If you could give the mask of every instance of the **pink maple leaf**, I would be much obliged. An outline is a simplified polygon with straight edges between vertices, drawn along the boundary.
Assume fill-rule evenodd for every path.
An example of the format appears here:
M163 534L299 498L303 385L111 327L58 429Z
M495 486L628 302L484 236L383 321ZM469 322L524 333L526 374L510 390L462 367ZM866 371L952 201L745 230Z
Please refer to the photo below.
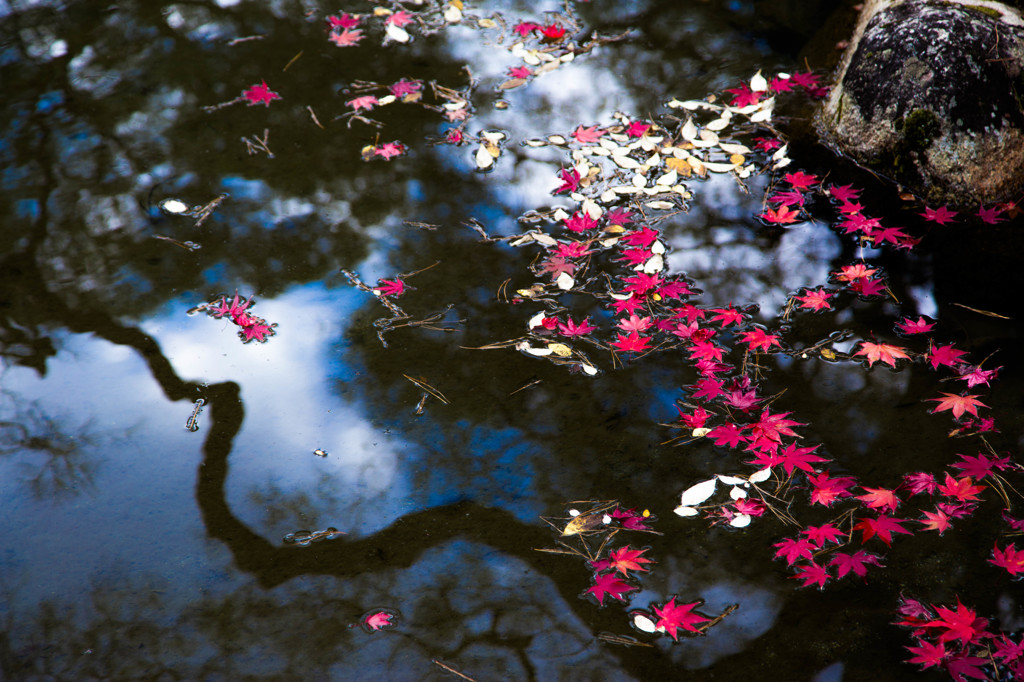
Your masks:
M809 526L800 533L807 535L808 539L816 544L819 548L824 546L828 542L835 544L844 544L841 540L845 535L842 531L831 523L826 523L820 526ZM841 573L838 577L842 577Z
M1003 211L1001 207L997 205L989 208L982 206L978 210L977 214L985 224L996 224L1005 220L1001 215Z
M804 295L797 296L794 298L800 302L800 308L806 308L816 312L831 309L831 304L826 300L830 298L834 295L821 287L820 289L806 291Z
M394 280L378 279L378 286L372 292L379 296L392 296L396 297L400 296L404 293L405 289L404 281L396 277Z
M652 127L651 124L644 123L641 121L633 121L627 127L625 131L629 137L642 137Z
M218 299L219 305L215 308L210 308L207 312L215 318L221 318L226 315L233 319L242 316L246 310L252 303L252 299L239 298L237 291L231 303L228 303L226 296Z
M828 191L832 198L841 203L847 203L858 199L862 190L853 187L851 183L843 186L831 185Z
M904 647L914 655L907 660L908 663L914 663L922 665L922 669L943 664L949 654L944 648L944 644L940 642L932 643L925 640L919 640L920 647Z
M867 564L883 567L877 555L861 550L859 550L851 554L839 552L835 553L828 565L837 567L837 578L843 578L847 573L852 573L860 577L865 577L867 570Z
M380 156L387 160L404 154L407 150L405 146L401 143L396 141L385 143L375 148L374 153L376 156Z
M525 79L530 77L533 73L529 67L523 66L517 67L511 67L508 71L508 75L513 78L518 78Z
M597 221L590 217L588 213L577 212L563 222L565 228L573 232L581 233L594 228L597 226Z
M748 83L744 82L735 88L725 89L725 91L733 96L730 105L736 107L742 108L752 104L757 104L760 100L762 93L752 91Z
M398 27L404 27L413 21L413 17L407 12L403 11L396 11L387 18L386 23L392 24Z
M260 85L254 85L243 91L242 95L245 99L248 106L253 106L261 103L268 107L271 101L277 99L282 99L279 94L270 90L265 81L261 81Z
M577 325L570 316L565 324L559 322L558 327L560 333L565 336L572 337L588 335L597 329L594 325L590 324L589 318L585 318Z
M422 89L423 84L422 81L416 80L408 80L404 78L389 86L389 91L396 97L402 97L406 95L418 92Z
M796 172L784 174L784 180L789 183L795 188L805 190L810 189L811 185L818 181L818 179L816 175L804 173L803 171L794 171Z
M569 169L561 169L557 174L562 183L553 193L557 195L564 192L574 192L578 189L580 180L580 174L574 168Z
M1024 551L1018 551L1014 543L1010 543L1005 549L1000 549L996 543L993 549L993 558L989 560L992 564L1005 569L1013 576L1024 573Z
M713 441L716 446L727 446L733 448L737 448L745 438L742 433L743 429L734 423L729 422L715 427L706 435Z
M959 358L967 353L966 351L958 350L952 344L945 346L936 346L932 348L927 357L933 369L937 369L940 366L951 366L955 365Z
M654 324L650 317L640 317L635 314L631 314L629 318L619 321L617 325L619 328L627 332L643 332L647 330Z
M808 565L800 567L795 575L790 577L794 579L804 580L801 587L807 587L811 585L818 585L819 589L823 589L826 583L831 577L827 570L814 562L812 560Z
M692 610L703 603L699 600L688 604L676 604L675 597L673 597L661 607L654 607L654 612L658 618L654 626L660 630L664 629L675 641L678 637L677 633L679 629L691 632L699 632L694 625L701 622L709 621L710 619Z
M778 548L774 556L775 559L784 558L789 566L802 559L813 561L814 552L818 547L808 539L804 538L787 538L772 545Z
M370 110L380 102L375 96L370 95L366 95L361 97L355 98L346 102L346 105L352 107L354 111L358 112L360 109Z
M329 40L339 47L344 47L353 46L359 43L364 37L361 30L351 30L347 28L340 32L332 31L329 36Z
M908 318L904 318L895 324L899 332L909 335L931 332L935 324L934 322L930 322L923 316L919 316L918 320L912 321Z
M830 472L826 471L820 474L812 474L807 476L808 481L814 489L810 496L812 504L820 504L828 508L838 500L853 495L847 490L855 485L855 479L851 477L830 477Z
M928 400L940 403L931 411L934 413L951 410L955 419L960 419L965 412L978 416L977 407L988 407L977 399L979 395L962 395L940 392L943 398L929 399Z
M269 336L275 335L274 325L269 325L261 318L246 315L242 315L234 321L241 327L238 333L239 337L246 343L255 340L261 343L265 342Z
M596 125L585 128L581 125L571 134L580 144L592 144L597 142L602 136L606 134L606 131L601 129Z
M862 544L876 535L887 545L891 545L892 537L892 533L914 534L912 532L902 527L901 523L905 523L906 519L899 519L885 515L880 515L876 518L868 517L861 519L858 523L853 526L853 530L862 530Z
M329 27L333 29L339 27L343 29L349 29L359 25L360 20L358 15L351 15L347 13L344 13L339 17L335 15L330 15L326 18Z
M513 27L513 32L525 38L532 32L541 28L541 25L531 22L520 22Z
M374 632L392 628L397 625L397 613L387 610L374 610L364 615L360 620L360 624L367 632Z

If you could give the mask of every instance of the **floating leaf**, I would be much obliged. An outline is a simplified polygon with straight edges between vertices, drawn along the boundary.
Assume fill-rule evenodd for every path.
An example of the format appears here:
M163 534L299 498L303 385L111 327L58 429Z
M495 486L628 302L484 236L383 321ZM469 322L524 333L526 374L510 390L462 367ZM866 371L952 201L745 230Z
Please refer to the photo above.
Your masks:
M691 506L703 502L709 498L714 494L717 482L716 477L693 485L682 493L681 502L681 506Z
M682 517L690 517L699 515L699 510L693 507L685 506L680 506L674 509L674 513Z

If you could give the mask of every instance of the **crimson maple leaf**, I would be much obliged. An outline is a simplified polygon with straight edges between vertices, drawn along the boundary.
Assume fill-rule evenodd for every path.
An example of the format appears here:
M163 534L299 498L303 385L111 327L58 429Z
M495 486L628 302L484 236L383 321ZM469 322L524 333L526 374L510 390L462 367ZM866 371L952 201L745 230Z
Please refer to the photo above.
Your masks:
M827 310L831 309L831 304L826 300L834 295L824 289L820 288L816 290L808 291L803 295L794 297L800 302L800 308L806 308L815 311Z
M858 294L862 297L867 298L873 296L878 296L884 294L885 288L885 282L881 279L868 279L862 278L853 281L849 286L850 290Z
M790 566L800 559L806 559L813 562L813 555L816 547L810 540L803 538L787 538L772 545L779 548L776 552L773 558L777 559L784 558Z
M835 544L844 544L839 541L845 535L842 531L831 523L827 523L820 526L809 526L800 533L807 535L808 539L816 544L819 548L824 546L825 542L831 542Z
M837 226L843 229L843 234L849 234L859 232L869 233L873 229L881 226L880 219L874 218L869 218L859 213L845 214L843 219Z
M241 328L238 333L239 337L245 343L255 340L261 343L265 342L269 336L275 335L275 325L268 325L264 319L246 314L244 314L233 319Z
M517 67L511 67L507 72L510 77L515 78L525 79L530 77L533 73L529 67L525 66L521 66Z
M962 461L950 465L954 468L960 469L962 474L970 476L977 480L983 479L988 476L992 475L994 468L1002 470L1009 468L1009 456L1002 458L989 456L984 453L980 453L976 456L957 455Z
M585 128L581 125L571 134L580 144L592 144L597 142L607 131L601 129L596 125Z
M812 89L820 87L818 76L809 71L807 72L801 72L793 73L790 78L793 83L807 89Z
M799 209L793 210L787 205L782 205L775 209L768 208L764 212L758 216L767 223L778 224L789 224L797 222L800 214Z
M939 618L923 623L923 627L930 627L939 628L946 631L939 634L938 641L943 642L953 640L960 640L965 646L986 636L987 619L978 617L976 613L962 604L958 598L956 610L940 606L934 607Z
M830 185L828 191L832 198L839 202L845 203L853 201L859 198L862 190L853 187L851 183L843 186Z
M937 369L940 365L945 366L953 366L957 361L959 357L966 354L966 351L958 350L951 344L946 346L936 346L932 348L928 355L928 359L933 369Z
M561 169L556 176L563 182L558 188L554 190L553 194L559 194L565 192L574 192L578 189L580 180L580 174L574 168L569 169Z
M402 155L406 152L406 148L402 143L395 141L385 143L375 148L374 153L376 156L380 156L387 160Z
M581 323L577 325L570 316L565 324L559 323L558 326L559 331L562 335L570 337L581 336L585 336L598 329L590 323L589 318L585 318Z
M927 333L933 330L935 322L930 322L923 316L919 316L918 320L912 322L909 318L905 318L896 323L898 330L904 334L912 334Z
M513 32L525 38L532 32L541 28L541 25L531 22L520 22L513 27Z
M645 226L640 229L627 232L620 237L619 241L627 245L648 248L658 239L660 232Z
M803 206L806 200L802 192L795 189L790 189L774 193L767 199L768 203L777 204L795 204Z
M423 81L415 80L408 80L403 78L389 87L389 91L396 97L401 97L418 92L422 89Z
M358 25L360 20L358 15L354 16L344 12L340 17L333 15L328 16L327 19L328 25L332 28L353 28Z
M909 473L904 475L904 486L909 490L911 495L924 494L933 495L937 487L937 482L932 474L924 472L918 472L916 473Z
M782 142L780 140L773 138L756 137L754 140L755 144L754 149L765 152L770 152L782 146Z
M795 469L799 469L812 474L814 470L811 464L813 462L817 462L830 461L830 459L811 454L821 445L816 445L812 447L798 448L794 442L783 448L779 455L780 460L786 472L787 476L791 476Z
M638 296L643 296L653 289L658 287L663 283L659 274L650 275L646 273L640 272L631 277L623 277L621 280L629 286L623 287L623 291L635 293Z
M781 436L787 436L799 437L790 427L807 425L786 418L791 412L771 414L766 407L762 413L758 422L751 425L754 441L766 440L781 444Z
M597 226L597 221L592 218L586 213L577 212L563 222L565 228L573 232L582 233Z
M595 575L594 580L594 585L586 590L585 594L591 594L598 600L599 604L603 605L603 599L607 595L620 601L627 601L622 595L627 592L638 589L638 588L617 578L615 573L603 573Z
M741 342L747 343L752 351L763 350L767 352L772 345L782 347L779 336L767 333L762 329L756 327L753 331L744 332L741 336Z
M937 508L935 512L922 511L924 518L918 521L923 525L923 530L937 530L940 536L947 530L952 527L949 521L949 516L942 510Z
M798 569L796 575L790 577L793 579L798 579L804 581L801 587L807 587L813 584L817 584L820 590L822 589L831 576L825 568L812 561L807 565L803 566Z
M621 329L627 332L635 331L642 332L650 328L653 324L652 318L647 316L643 317L639 317L634 313L624 320L620 320L616 325Z
M643 303L638 296L629 295L631 297L624 299L617 299L612 301L609 305L617 314L627 314L632 313L639 309L643 308Z
M717 397L724 394L723 385L722 381L712 378L700 378L693 386L694 390L690 396L695 400L706 401L715 399Z
M994 545L993 556L989 561L995 565L1004 568L1013 576L1024 573L1024 551L1018 551L1014 543L1010 543L1004 550L1000 550L997 543Z
M957 215L957 213L949 210L947 206L943 206L938 209L933 209L926 207L923 213L919 214L927 220L934 222L940 225L945 225L951 222L956 222L952 219Z
M635 331L628 334L619 334L617 341L611 343L610 345L620 351L627 352L638 352L647 350L650 343L650 338L641 336Z
M760 98L763 93L752 91L748 83L743 81L738 87L727 89L724 91L733 95L732 101L730 103L731 106L742 108L752 104L757 104Z
M619 548L609 553L610 562L610 566L619 571L622 575L627 576L629 570L641 572L647 572L649 569L641 565L653 562L641 555L649 548L634 549L629 545Z
M210 308L206 311L215 318L221 318L226 315L234 319L243 315L252 302L252 299L239 298L237 291L231 303L228 303L226 296L222 297L218 299L219 305L215 308Z
M883 567L877 555L862 550L858 550L852 554L837 552L828 564L837 566L837 578L842 578L848 573L852 573L860 577L865 577L868 564Z
M731 305L726 308L715 308L710 310L713 314L711 322L718 322L724 327L733 324L739 324L743 322L744 318L742 313L734 308Z
M399 296L403 294L405 290L405 286L404 281L396 277L394 280L378 279L378 285L373 291L374 294L381 296Z
M951 410L955 419L960 419L965 412L978 416L977 407L988 407L977 399L979 395L960 395L948 393L939 393L945 398L927 399L940 403L930 412L935 413L948 410Z
M402 11L396 11L387 18L386 23L393 24L398 27L403 27L413 21L413 17L408 12Z
M339 47L344 47L357 45L364 37L361 30L351 30L347 28L340 32L332 31L329 36L329 40Z
M910 356L905 352L905 348L889 344L863 341L858 351L853 355L864 355L867 359L869 368L878 360L894 368L896 359L909 359Z
M1003 211L998 205L988 208L981 206L978 211L977 214L981 219L984 222L988 224L996 224L1005 220L1001 215Z
M970 388L980 384L989 385L989 381L993 379L1003 367L999 366L991 370L982 370L980 366L962 365L958 368L961 373L955 378L967 381L967 387Z
M907 662L921 664L924 669L933 666L942 664L948 655L942 642L931 643L925 640L919 640L920 647L903 647L915 655L907 660Z
M802 171L794 171L796 172L784 174L784 180L789 183L795 188L802 189L810 189L811 185L819 180L815 175L805 173Z
M710 360L721 361L724 353L725 349L709 341L695 341L689 351L690 355L690 359L706 359Z
M680 298L684 295L688 295L697 293L690 288L689 284L681 279L673 279L666 282L656 290L656 294L663 299L676 299Z
M829 508L835 502L840 499L852 496L848 489L855 485L855 479L851 477L840 477L830 478L830 472L826 471L820 474L808 475L808 481L814 489L810 497L812 504L820 504Z
M648 124L641 121L633 121L627 127L625 131L629 137L641 137L646 134L648 130L652 127L651 124Z
M853 530L861 530L863 535L862 538L862 544L876 535L887 545L891 545L892 537L892 532L907 534L913 534L913 532L903 528L900 524L907 521L904 519L899 519L889 516L881 515L876 518L867 517L860 520L861 521L853 526Z
M895 494L893 490L882 488L873 488L863 487L867 494L858 496L855 498L865 502L868 507L890 512L894 511L901 501Z
M967 476L960 479L955 479L947 472L944 484L939 486L938 490L941 494L949 497L953 497L961 501L978 501L977 494L986 488L986 486L973 485L973 481L971 477Z
M703 603L701 600L687 604L676 604L674 596L661 607L654 607L654 613L659 617L654 626L660 630L664 629L674 640L678 639L678 630L681 629L692 632L699 632L694 625L701 622L709 621L710 619L692 610Z
M243 91L242 95L246 100L248 106L253 106L261 103L268 107L271 101L277 99L281 99L280 95L270 90L265 81L261 81L260 85L254 85Z
M566 35L566 29L554 23L540 27L540 31L544 39L548 41L558 41Z
M714 427L711 431L707 433L707 437L711 438L716 446L727 446L735 449L744 439L741 428L735 424L730 422Z

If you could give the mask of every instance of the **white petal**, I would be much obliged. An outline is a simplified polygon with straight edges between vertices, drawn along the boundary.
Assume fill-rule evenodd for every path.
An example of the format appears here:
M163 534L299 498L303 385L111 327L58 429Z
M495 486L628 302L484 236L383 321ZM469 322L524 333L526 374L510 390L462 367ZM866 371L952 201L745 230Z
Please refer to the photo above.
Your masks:
M486 170L493 166L495 159L494 157L485 146L481 146L477 151L475 157L477 168L480 170Z
M763 92L768 90L769 85L766 79L762 76L759 70L751 80L750 83L751 90L755 92Z
M717 479L713 478L694 485L683 492L681 498L681 506L691 506L703 502L713 495L716 487Z
M184 202L176 199L167 199L160 203L159 207L164 211L171 214L180 214L190 209Z
M759 483L764 481L770 478L772 472L771 467L768 467L752 474L748 479L750 483Z
M725 484L730 485L740 485L746 482L746 479L744 479L732 476L722 475L718 475L717 478Z
M733 487L730 491L730 498L734 500L742 499L747 497L746 491L739 487Z
M556 283L559 288L563 290L567 290L571 289L574 285L574 280L567 272L562 272L556 280Z
M699 515L699 511L693 507L685 506L680 506L674 509L674 513L682 517L690 517Z
M751 516L747 514L736 514L730 522L729 525L736 528L743 528L748 526L751 522Z
M639 613L634 615L633 620L634 626L640 631L648 633L653 633L657 631L657 629L654 622L644 614Z
M542 323L546 316L544 312L540 312L529 319L528 323L528 328L531 329L542 326Z
M392 23L388 23L385 32L388 38L397 42L406 43L411 40L411 36L402 28Z

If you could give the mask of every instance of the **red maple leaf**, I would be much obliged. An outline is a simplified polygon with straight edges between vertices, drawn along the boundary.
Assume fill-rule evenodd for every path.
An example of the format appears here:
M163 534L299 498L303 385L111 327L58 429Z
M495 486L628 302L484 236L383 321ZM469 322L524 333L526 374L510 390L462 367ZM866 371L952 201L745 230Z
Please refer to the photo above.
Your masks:
M629 137L641 137L646 134L648 130L652 127L651 124L648 124L641 121L633 121L627 127L625 131Z
M376 295L383 296L399 296L403 294L405 290L405 286L404 281L396 277L394 280L378 279L378 285L373 291Z
M663 299L678 299L685 295L696 293L690 288L689 284L681 279L673 279L666 282L656 290L656 294Z
M346 102L346 105L352 107L354 111L358 112L361 109L371 110L372 108L380 102L375 96L371 95L360 96Z
M754 443L764 440L781 443L781 436L787 436L799 437L790 427L794 426L802 426L807 425L786 418L791 412L771 414L767 408L762 411L759 421L751 426Z
M221 318L226 315L234 319L243 315L252 302L252 299L239 298L237 291L231 303L228 303L226 296L222 297L218 300L219 305L215 308L209 308L206 312L216 318Z
M625 352L638 352L647 350L650 343L650 338L641 336L635 331L627 335L619 334L617 341L611 343L610 345L620 351Z
M840 499L852 496L848 489L855 485L855 479L851 477L840 477L830 478L830 472L826 471L820 474L808 475L807 479L814 489L810 497L812 504L820 504L829 508L835 502Z
M952 464L951 466L960 470L963 475L967 475L979 480L992 475L994 469L1004 470L1010 467L1010 460L1009 456L1002 458L989 456L984 453L980 453L976 456L957 455L963 461Z
M265 342L269 336L275 335L275 325L268 325L264 319L246 314L244 314L233 319L241 328L238 333L239 338L245 343L255 340L261 343Z
M744 439L741 428L735 424L730 422L714 427L706 436L711 438L716 446L727 446L735 449Z
M806 559L813 562L813 557L816 547L810 540L803 538L787 538L772 545L779 548L776 552L773 558L777 559L784 558L790 566L801 559Z
M859 232L869 233L873 229L881 226L880 219L874 218L869 218L859 213L847 213L837 226L843 229L843 234L849 234Z
M603 573L594 576L594 585L586 590L585 594L591 594L598 600L599 604L603 605L603 599L607 595L620 601L626 601L622 595L627 592L638 589L638 588L617 578L615 573Z
M775 209L767 208L759 217L766 222L776 224L789 224L797 222L800 214L799 209L793 210L787 205L782 205Z
M385 143L375 148L374 155L382 157L386 160L403 155L407 150L405 146L401 143L396 141Z
M520 22L513 27L513 32L525 38L532 32L541 28L541 25L531 22Z
M883 567L877 555L862 550L858 550L852 554L839 552L835 553L828 565L837 567L836 578L842 578L848 573L852 573L860 577L865 577L867 570L867 564Z
M771 91L777 93L793 91L793 84L789 78L784 78L777 76L773 76L769 83L769 87Z
M949 521L949 516L943 511L937 508L935 512L922 511L924 518L918 521L923 525L923 530L936 530L941 536L947 530L952 527Z
M876 535L887 545L891 545L892 537L892 532L907 534L913 534L913 532L903 528L900 524L907 521L904 519L899 519L889 516L881 515L876 518L867 517L860 520L861 521L853 526L853 530L861 530L863 534L862 539L862 544Z
M916 473L909 473L904 475L904 486L909 490L911 495L924 494L933 495L937 487L937 482L932 474L924 472L918 472Z
M938 487L938 492L947 497L953 497L961 501L978 501L977 493L984 490L986 486L974 485L971 477L967 476L960 479L955 479L948 473L946 473L945 483Z
M589 318L585 318L581 323L577 325L570 316L565 324L559 323L558 326L559 331L562 335L570 337L581 336L585 336L598 329L590 323Z
M978 211L977 214L981 219L984 222L988 224L996 224L1005 220L1001 215L1003 211L998 205L988 208L981 206Z
M596 125L585 128L579 124L577 128L571 135L581 144L592 144L597 142L607 131L601 129Z
M831 577L826 569L812 561L807 565L800 567L795 576L789 576L793 579L798 579L804 581L801 587L807 587L813 584L817 584L819 589L823 589L826 583Z
M752 91L748 83L744 82L735 88L726 89L724 91L733 95L732 101L730 103L731 106L742 108L752 104L757 104L760 98L763 93Z
M888 227L879 229L870 236L875 246L888 242L898 245L905 242L903 241L910 237L897 227Z
M569 241L565 242L559 242L553 251L553 255L565 258L580 258L591 253L588 249L591 243L590 241L580 242L582 241Z
M827 301L833 294L822 288L816 290L806 291L804 295L797 296L794 298L800 302L800 308L806 308L815 311L827 310L831 309L831 304Z
M999 549L998 544L994 544L993 557L989 561L995 565L1004 568L1013 576L1024 573L1024 551L1018 551L1014 543L1012 543L1003 550Z
M694 390L690 396L695 400L699 400L703 401L712 400L719 396L724 394L723 385L722 381L712 378L700 378L693 386Z
M856 264L843 266L839 271L832 274L836 280L841 281L852 282L858 279L872 277L878 270L875 268L870 268L861 262Z
M843 532L831 523L827 523L820 526L809 526L800 533L807 535L808 539L816 544L819 548L824 546L825 542L831 542L835 544L844 544L840 541L845 535ZM839 577L843 577L841 573Z
M532 72L530 68L526 66L520 66L518 67L511 67L507 73L510 77L515 78L525 79L531 76L533 72Z
M389 87L389 91L396 97L401 97L418 92L422 89L423 81L415 80L408 80L403 78Z
M627 576L629 570L641 572L646 572L649 570L641 565L653 562L641 555L649 548L638 549L634 549L627 545L627 546L619 548L609 553L610 562L610 566L619 571L622 575Z
M854 280L849 286L849 289L865 298L884 294L885 288L885 282L881 279L868 279L862 278Z
M912 334L927 333L933 330L935 322L930 322L923 316L919 316L918 320L912 322L909 318L905 318L896 323L897 329L904 334Z
M724 353L725 349L709 341L695 341L689 351L690 355L690 359L705 359L717 361L721 361Z
M795 84L807 89L812 89L820 87L818 76L809 71L807 72L799 72L791 74L791 81Z
M774 193L767 199L768 203L777 204L795 204L803 206L805 202L805 197L801 191L794 189Z
M413 17L408 12L402 11L396 11L387 18L386 23L392 24L398 27L404 27L413 21Z
M788 477L793 474L794 469L800 469L811 474L815 471L811 465L812 462L817 462L830 461L830 459L811 454L821 445L816 445L812 447L799 448L793 442L781 450L779 456Z
M934 222L940 225L945 225L951 222L956 222L952 219L957 215L957 213L949 210L947 206L943 206L938 209L933 209L926 207L923 213L919 214L927 220Z
M643 302L636 296L631 295L629 298L613 300L609 305L617 314L631 313L643 308Z
M277 99L282 99L279 94L270 90L265 81L261 81L261 84L252 86L248 89L244 90L242 94L246 101L248 106L253 106L261 103L268 107L271 101Z
M828 191L832 198L839 202L845 203L857 200L862 190L853 187L851 183L843 186L830 185Z
M810 188L812 184L818 181L818 179L815 175L805 173L802 171L794 171L796 172L784 174L784 180L796 188L805 190Z
M552 194L559 194L565 192L575 192L578 188L580 180L580 174L575 168L567 169L562 168L557 174L562 183Z
M693 608L703 604L700 600L687 604L675 604L675 597L673 597L661 607L654 607L654 613L659 617L654 626L659 629L663 629L676 641L678 637L677 633L680 628L692 632L699 632L694 625L701 622L709 621L710 619L694 611Z
M731 306L731 304L726 308L715 308L710 311L714 314L711 319L712 322L718 322L724 327L733 324L738 325L744 321L743 314Z
M557 24L553 23L548 25L540 27L540 31L544 39L548 41L558 41L566 35L566 29Z
M741 342L747 343L752 351L756 351L762 349L767 352L772 345L782 348L779 335L768 334L763 330L756 327L753 331L744 332L741 336Z
M933 369L937 369L940 365L945 366L951 366L955 365L960 356L966 355L966 351L958 350L952 344L945 346L936 346L932 348L927 357Z
M958 640L967 645L979 640L987 635L986 629L988 623L987 619L978 617L976 613L962 604L958 599L956 610L940 606L934 608L939 617L923 623L922 627L932 627L946 630L939 634L938 641L943 642L954 640Z
M948 410L952 410L953 415L955 419L960 419L965 412L978 416L977 407L988 407L977 399L979 395L960 395L948 393L939 393L945 398L927 399L940 403L930 412L935 413Z
M693 429L704 428L705 424L712 414L702 407L695 409L692 414L687 414L677 405L680 416L680 421L684 423L688 428Z
M648 248L658 239L660 232L645 226L638 230L627 232L620 237L619 241L627 245Z
M924 669L933 666L942 664L948 655L942 643L940 642L932 643L925 640L919 640L920 647L903 647L915 655L908 659L907 662L921 664Z
M563 221L564 227L572 232L581 233L591 229L597 226L597 221L590 217L588 213L577 212Z
M638 296L643 296L650 291L659 287L662 283L660 275L656 274L651 275L639 271L635 276L629 277L623 277L621 280L629 286L623 287L623 291L635 293Z
M894 512L901 500L895 495L893 490L882 488L873 488L863 487L862 489L869 492L864 495L856 496L856 499L864 501L869 508L878 509L884 512Z
M634 313L624 320L620 320L617 325L621 330L628 332L634 331L639 332L643 332L649 329L653 324L652 318L647 316L643 317L639 317Z
M361 30L351 30L346 28L342 32L332 31L329 36L329 40L340 47L354 46L360 42L364 37Z
M905 352L905 348L889 344L869 342L865 341L861 343L860 350L855 353L855 356L862 355L866 357L870 368L876 361L880 361L894 368L896 359L909 359L910 356Z
M754 140L755 144L754 149L765 152L770 152L781 147L782 143L779 139L771 138L755 137Z
M352 15L345 13L339 17L335 15L331 15L326 18L330 28L336 28L340 27L344 29L353 28L358 25L360 20L358 15Z

